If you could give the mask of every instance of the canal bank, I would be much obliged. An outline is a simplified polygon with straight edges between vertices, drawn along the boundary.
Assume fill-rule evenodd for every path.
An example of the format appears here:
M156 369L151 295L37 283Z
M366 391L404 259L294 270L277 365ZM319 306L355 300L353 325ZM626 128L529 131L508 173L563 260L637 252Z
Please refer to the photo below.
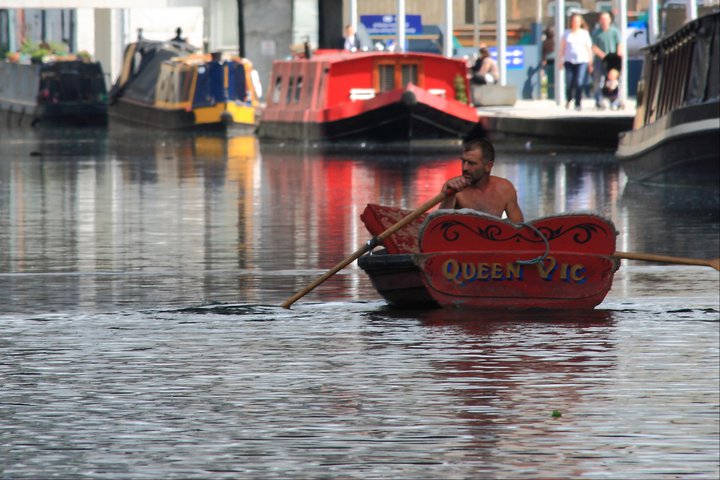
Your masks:
M554 100L519 100L512 106L486 106L478 108L482 125L489 136L494 139L515 140L526 142L571 146L581 148L585 147L613 151L617 148L619 133L632 129L633 120L635 115L635 99L628 99L624 109L614 110L607 109L603 110L596 109L594 99L583 99L581 110L565 109L563 105L557 105Z

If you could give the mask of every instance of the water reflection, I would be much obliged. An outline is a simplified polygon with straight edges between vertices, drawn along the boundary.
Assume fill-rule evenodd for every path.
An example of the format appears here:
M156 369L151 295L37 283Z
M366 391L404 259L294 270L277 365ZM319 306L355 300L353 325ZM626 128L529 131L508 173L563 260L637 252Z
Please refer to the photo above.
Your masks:
M639 251L678 256L711 259L720 256L720 230L718 226L720 219L720 192L717 187L692 187L647 185L631 182L625 186L620 202L623 223L618 250L625 244L629 246L623 249L635 249Z
M53 286L46 301L69 305L196 303L205 300L277 303L358 248L369 236L358 217L367 202L413 208L437 194L445 180L460 173L459 152L399 155L283 149L257 143L254 138L115 129L108 130L70 130L24 131L0 140L0 254L1 283L12 292L13 304L32 304L34 285L45 282ZM528 219L567 211L592 210L613 219L621 233L621 248L671 254L710 252L718 244L717 192L712 203L693 202L692 219L677 220L682 211L654 206L667 200L662 195L634 192L611 155L605 153L520 151L500 144L494 173L512 180L518 188L519 201ZM365 276L353 266L313 295L353 299L376 295Z
M346 269L290 310L258 304L277 304L369 238L358 217L368 201L412 208L437 193L445 179L460 172L458 155L404 156L272 151L250 138L113 130L101 132L52 131L0 137L0 374L8 387L0 390L5 476L35 478L97 475L106 478L445 478L512 477L619 478L717 477L718 325L717 272L692 268L620 268L621 294L610 307L587 312L397 312L384 307L365 275L355 267ZM614 219L625 247L695 252L717 248L717 196L679 207L668 191L634 192L610 156L559 152L554 155L501 149L495 172L516 182L527 217L588 208Z

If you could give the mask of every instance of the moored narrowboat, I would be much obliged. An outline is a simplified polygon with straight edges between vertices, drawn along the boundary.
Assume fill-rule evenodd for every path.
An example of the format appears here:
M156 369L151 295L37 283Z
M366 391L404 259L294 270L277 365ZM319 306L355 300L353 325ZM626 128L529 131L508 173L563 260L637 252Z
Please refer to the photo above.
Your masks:
M252 64L244 58L216 53L198 53L196 48L184 42L140 40L127 46L124 53L122 70L110 93L110 118L135 125L174 130L191 129L236 129L252 131L255 127L255 111L258 104L258 98L252 80Z
M636 115L633 130L621 134L616 155L621 162L629 180L641 182L662 184L717 185L720 181L720 154L717 146L720 141L720 47L720 13L713 13L690 22L671 35L646 48L642 76L638 86Z
M465 61L433 54L381 52L351 52L332 50L318 50L308 58L296 58L274 62L266 107L258 126L259 139L272 141L317 142L326 145L347 144L371 147L413 146L457 146L465 136L478 126L479 117L475 108L468 103L469 86Z
M72 55L59 56L51 55L44 59L25 63L19 61L19 56L11 56L10 60L0 61L0 126L4 127L57 125L74 126L103 126L107 124L107 93L101 64Z

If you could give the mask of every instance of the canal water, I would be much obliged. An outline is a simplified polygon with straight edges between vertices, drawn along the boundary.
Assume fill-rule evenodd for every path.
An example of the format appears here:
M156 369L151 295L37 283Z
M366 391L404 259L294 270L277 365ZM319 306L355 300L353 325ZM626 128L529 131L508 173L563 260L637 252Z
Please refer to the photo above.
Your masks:
M719 272L707 267L624 262L605 301L593 312L528 312L394 311L386 307L362 271L352 264L286 311L277 305L357 249L370 237L358 217L368 202L414 208L437 193L446 178L459 174L458 153L381 153L364 150L330 153L257 143L254 138L148 132L114 127L108 130L0 131L0 479L475 478L539 478L658 479L717 478L720 473ZM494 172L515 182L526 218L584 209L603 214L616 223L619 250L711 259L720 256L719 191L629 184L611 152L565 151L520 142L499 145Z

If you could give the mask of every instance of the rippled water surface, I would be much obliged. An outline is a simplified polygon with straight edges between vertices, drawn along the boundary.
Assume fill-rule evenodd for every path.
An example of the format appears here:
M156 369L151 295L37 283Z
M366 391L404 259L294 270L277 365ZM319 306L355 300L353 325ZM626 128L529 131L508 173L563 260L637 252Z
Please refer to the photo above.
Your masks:
M0 478L140 479L273 478L717 478L720 474L719 275L713 268L624 262L605 301L594 312L529 312L395 311L385 306L362 271L351 265L288 310L276 306L358 248L369 236L357 217L368 201L412 208L435 195L446 178L460 170L457 155L298 152L259 144L251 137L222 137L98 130L0 133ZM521 205L528 219L563 211L592 210L610 217L619 229L618 249L707 259L719 257L718 191L628 185L620 168L608 154L519 150L503 144L493 173L509 178L518 186Z

